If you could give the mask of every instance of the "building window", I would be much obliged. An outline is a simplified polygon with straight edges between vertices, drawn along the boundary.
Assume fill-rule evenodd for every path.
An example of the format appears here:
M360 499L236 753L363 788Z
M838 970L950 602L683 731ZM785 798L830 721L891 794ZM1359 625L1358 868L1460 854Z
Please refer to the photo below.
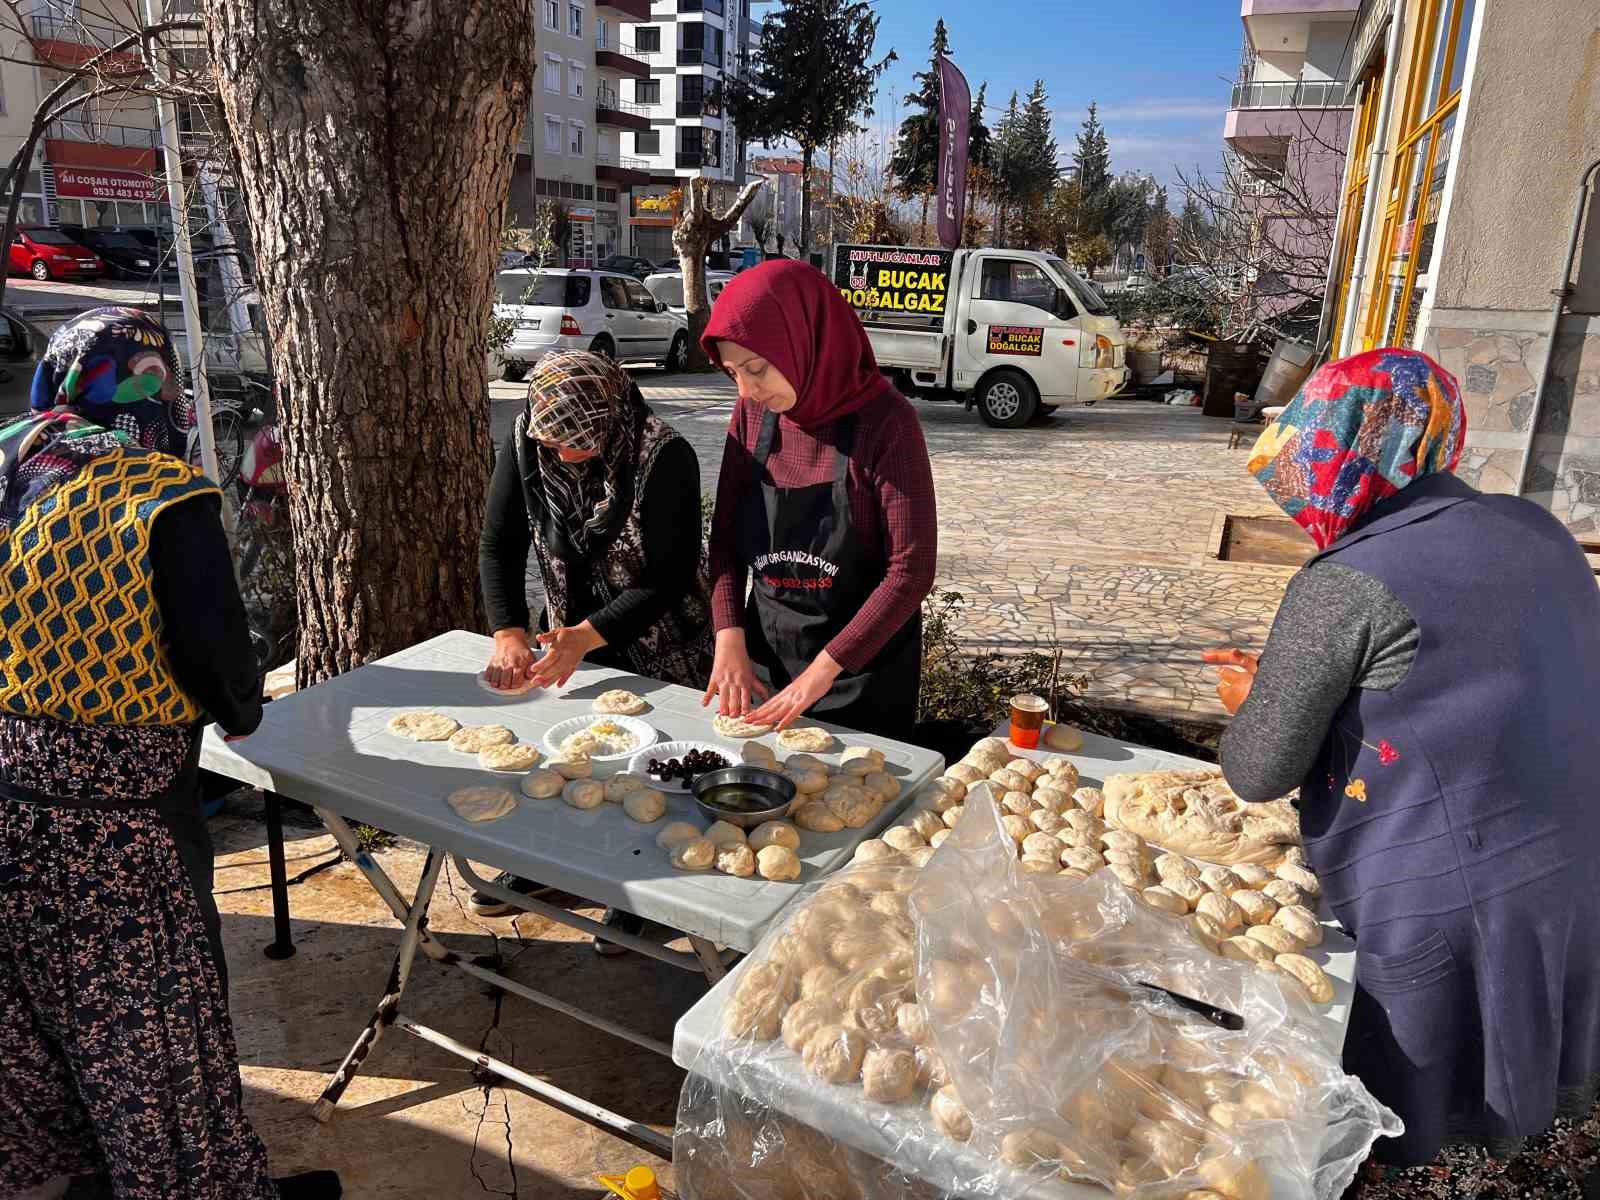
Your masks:
M583 8L578 4L570 2L568 6L569 20L568 32L572 37L579 38L583 37Z
M581 157L584 153L584 127L582 123L574 121L569 123L569 131L568 150L571 155Z
M544 80L544 88L546 92L559 95L562 91L562 58L548 54L545 61Z
M618 202L618 189L601 187L597 189L597 199L599 203L616 205Z
M585 76L586 70L584 66L576 62L569 62L568 71L570 95L575 98L582 98L585 94Z
M562 124L559 118L546 116L544 146L546 152L560 155L562 151Z
M661 95L661 80L636 80L634 85L635 93L635 101L640 104L655 105L660 103Z
M1429 285L1435 239L1451 163L1466 52L1477 0L1425 0L1416 25L1410 60L1416 72L1407 88L1384 218L1381 269L1374 273L1376 288L1370 304L1364 339L1365 348L1410 345Z
M705 129L701 126L686 126L681 129L681 144L679 165L693 168L703 165L705 152Z
M560 30L560 0L542 0L543 16L543 23L545 28L551 30Z
M661 144L660 130L652 130L648 132L638 132L634 133L635 145L635 153L641 155L659 155Z
M634 34L636 50L646 53L652 53L659 52L661 48L661 28L652 26L641 26L635 28Z

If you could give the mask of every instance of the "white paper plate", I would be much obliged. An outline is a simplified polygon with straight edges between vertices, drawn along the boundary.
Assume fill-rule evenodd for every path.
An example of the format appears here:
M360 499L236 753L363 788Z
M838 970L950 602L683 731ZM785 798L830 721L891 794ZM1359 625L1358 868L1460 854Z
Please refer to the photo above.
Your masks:
M561 744L567 737L599 723L612 722L633 734L638 740L636 746L629 750L614 754L591 756L591 762L600 765L613 765L627 762L639 752L656 744L659 736L654 727L642 720L632 717L591 713L559 722L550 728L544 737L544 745L549 757L558 759L562 756Z
M689 794L689 789L680 780L662 781L648 772L647 765L651 759L664 760L678 758L694 750L715 752L727 759L730 765L738 765L739 753L725 744L705 741L671 741L657 744L633 754L627 768L628 772L649 780L651 786L663 792L673 794Z

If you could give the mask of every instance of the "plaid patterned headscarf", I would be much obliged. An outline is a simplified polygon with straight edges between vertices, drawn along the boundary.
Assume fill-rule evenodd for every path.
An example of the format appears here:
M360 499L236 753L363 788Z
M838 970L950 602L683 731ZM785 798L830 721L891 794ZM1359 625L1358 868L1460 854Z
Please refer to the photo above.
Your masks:
M1312 536L1319 549L1327 549L1377 503L1426 475L1453 471L1461 455L1467 422L1455 378L1426 355L1405 349L1378 349L1323 365L1307 381L1295 399L1257 441L1247 467L1281 508Z
M621 484L636 478L640 437L648 410L631 379L615 362L588 352L574 351L549 355L539 361L530 380L527 436L538 443L538 459L545 504L557 528L563 532L579 558L601 541L614 515ZM580 463L565 463L547 441L566 448L593 452L598 456Z

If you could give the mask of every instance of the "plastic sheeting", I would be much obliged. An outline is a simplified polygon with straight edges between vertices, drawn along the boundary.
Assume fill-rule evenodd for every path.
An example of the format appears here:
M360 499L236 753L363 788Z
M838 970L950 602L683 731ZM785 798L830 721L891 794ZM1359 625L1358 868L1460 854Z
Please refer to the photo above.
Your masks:
M691 1069L680 1100L674 1157L686 1200L916 1200L949 1196L1117 1196L1239 1200L1284 1196L1336 1200L1378 1136L1398 1134L1401 1122L1340 1068L1337 1052L1319 1036L1309 1003L1291 977L1209 954L1177 918L1150 909L1105 875L1084 880L1020 872L994 805L979 799L925 868L856 864L808 890L741 968L722 1011L721 1071ZM1149 982L1240 1015L1243 1029L1226 1030L1140 986Z

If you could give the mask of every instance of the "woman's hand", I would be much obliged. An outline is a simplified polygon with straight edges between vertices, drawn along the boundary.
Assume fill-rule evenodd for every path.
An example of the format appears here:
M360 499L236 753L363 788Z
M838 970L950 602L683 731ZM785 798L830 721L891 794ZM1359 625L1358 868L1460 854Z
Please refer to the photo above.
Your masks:
M535 658L525 629L510 628L494 632L494 648L484 674L485 681L492 687L505 690L520 688L528 679Z
M719 714L730 717L740 717L749 712L755 700L765 700L770 693L759 680L747 650L744 631L740 628L729 628L717 632L712 672L702 702L704 708L715 698L719 699Z
M587 653L606 645L605 640L587 620L577 626L564 626L547 633L540 633L537 640L545 652L533 667L529 677L536 687L561 686L567 682Z
M1236 714L1250 693L1259 666L1259 656L1232 648L1205 651L1202 656L1205 662L1219 667L1218 696L1229 715Z
M753 723L770 725L779 730L786 728L828 694L843 669L825 650L793 681L748 717Z

